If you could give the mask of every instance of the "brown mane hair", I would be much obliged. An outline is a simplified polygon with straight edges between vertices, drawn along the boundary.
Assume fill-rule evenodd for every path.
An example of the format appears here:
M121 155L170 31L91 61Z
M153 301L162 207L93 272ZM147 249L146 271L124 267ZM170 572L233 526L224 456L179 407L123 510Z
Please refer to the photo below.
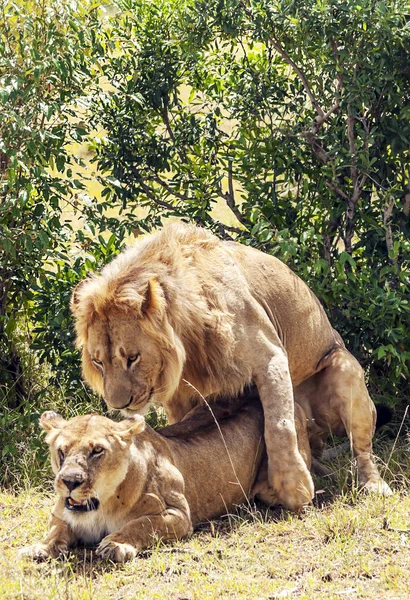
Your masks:
M168 368L162 387L168 389L171 395L177 390L184 369L184 378L194 385L206 377L212 390L213 380L220 381L224 365L233 363L231 354L234 346L229 314L223 301L212 287L212 282L202 280L198 275L201 271L197 264L206 263L208 268L211 258L207 250L216 248L220 242L210 233L192 226L173 224L146 238L142 238L102 269L101 273L90 277L79 284L72 295L71 307L74 314L78 347L83 351L83 374L86 380L95 391L102 394L102 378L93 366L86 347L89 326L97 319L105 319L116 312L134 315L143 329L158 344ZM196 269L190 266L192 253L195 253ZM194 361L186 362L186 356L194 356ZM215 263L215 251L211 261Z

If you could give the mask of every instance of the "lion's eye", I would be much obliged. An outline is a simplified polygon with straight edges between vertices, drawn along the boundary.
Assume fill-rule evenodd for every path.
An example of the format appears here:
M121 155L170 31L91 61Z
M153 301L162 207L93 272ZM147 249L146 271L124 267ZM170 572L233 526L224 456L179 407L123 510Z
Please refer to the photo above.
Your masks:
M103 365L102 361L99 360L95 358L92 358L92 362L99 368L101 369L103 366Z
M90 456L93 457L101 456L104 452L104 448L100 446L95 446L92 451L91 450Z
M136 364L139 362L141 357L140 354L133 354L135 355L130 355L127 360L127 367L129 368L131 365Z
M63 463L65 458L64 452L60 449L59 448L58 453L60 463L60 467Z

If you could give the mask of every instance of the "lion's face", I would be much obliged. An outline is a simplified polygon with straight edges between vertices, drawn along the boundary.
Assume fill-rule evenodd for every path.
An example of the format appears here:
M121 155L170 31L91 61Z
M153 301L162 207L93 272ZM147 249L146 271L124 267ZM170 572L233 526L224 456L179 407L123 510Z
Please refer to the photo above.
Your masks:
M109 407L129 412L134 411L143 412L153 398L159 386L159 381L162 368L162 359L160 349L155 341L145 333L138 320L129 316L116 313L104 320L98 319L89 327L87 344L85 350L88 354L90 366L102 380L103 396Z
M71 308L75 316L77 335L77 345L82 349L82 363L84 377L92 388L103 396L109 407L123 411L127 414L144 413L151 402L163 404L173 396L180 382L185 358L185 348L168 319L164 292L155 278L145 280L140 293L133 283L114 285L112 279L101 276L80 283L74 291L71 303Z
M90 415L66 421L54 412L47 411L41 417L40 424L48 433L46 440L50 446L52 468L55 474L55 487L58 494L64 499L66 509L75 512L86 512L98 509L101 502L105 503L124 479L128 470L130 457L129 446L133 436L144 429L144 419L140 416L118 423L97 415Z

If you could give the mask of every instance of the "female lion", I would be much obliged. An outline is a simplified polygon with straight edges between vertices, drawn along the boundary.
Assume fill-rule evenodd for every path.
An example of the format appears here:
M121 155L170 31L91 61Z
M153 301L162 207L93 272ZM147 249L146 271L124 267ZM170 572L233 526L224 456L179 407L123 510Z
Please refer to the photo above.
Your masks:
M120 562L130 559L159 538L170 540L188 535L196 524L224 514L234 506L257 494L263 500L271 502L273 498L267 480L266 456L263 438L263 412L259 400L250 399L232 415L226 405L214 406L212 415L205 407L184 421L156 432L138 415L118 423L99 415L80 416L67 421L53 412L44 412L39 423L47 432L46 440L50 446L52 467L56 475L55 487L59 497L52 512L49 534L43 542L22 550L22 554L39 560L60 555L77 543L98 544L96 553L104 558ZM296 414L299 449L309 468L310 455L305 416L301 408Z

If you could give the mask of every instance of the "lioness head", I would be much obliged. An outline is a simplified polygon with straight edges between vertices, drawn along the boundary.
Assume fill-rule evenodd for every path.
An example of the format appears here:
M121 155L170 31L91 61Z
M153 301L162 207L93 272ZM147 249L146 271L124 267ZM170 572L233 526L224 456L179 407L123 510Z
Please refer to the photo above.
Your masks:
M174 393L180 381L185 355L184 347L168 321L164 292L156 279L136 271L123 278L110 276L109 265L101 275L86 280L78 285L72 296L71 307L75 317L78 345L82 351L82 363L84 377L94 390L102 395L109 407L129 413L137 412L144 413L150 402L162 403Z
M66 508L71 511L84 512L98 509L99 505L110 497L126 476L130 458L129 447L134 435L144 430L145 424L143 417L137 415L131 419L117 423L98 415L79 416L67 421L54 412L48 411L41 416L40 424L47 433L46 440L50 447L52 468L55 474L55 487L58 494L64 499Z

